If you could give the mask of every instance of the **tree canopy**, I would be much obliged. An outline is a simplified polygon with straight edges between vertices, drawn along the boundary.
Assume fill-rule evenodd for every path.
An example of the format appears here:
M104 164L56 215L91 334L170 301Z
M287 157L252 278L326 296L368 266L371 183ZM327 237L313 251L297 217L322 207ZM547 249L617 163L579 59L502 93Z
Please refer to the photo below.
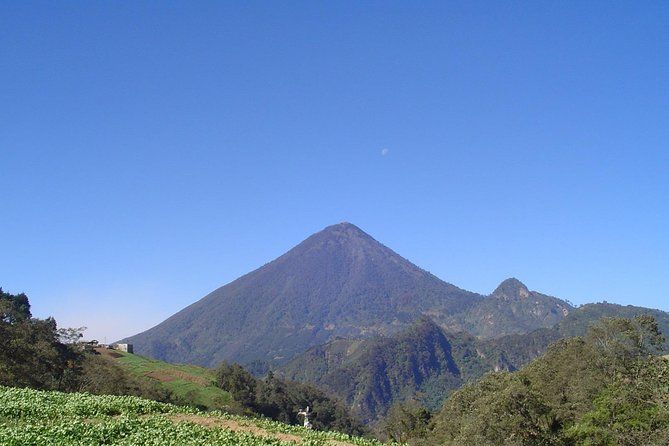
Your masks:
M432 421L427 435L410 439L415 443L451 445L483 444L488 445L583 445L595 446L616 445L669 445L669 361L656 355L664 340L653 317L641 316L633 319L606 318L594 325L585 336L557 342L548 349L547 353L518 372L501 372L488 374L482 380L466 386L452 395Z
M312 423L315 429L328 429L357 435L364 434L366 430L363 425L353 418L343 404L320 390L311 385L278 379L271 371L265 379L257 379L237 364L222 363L217 370L218 385L224 390L230 392L234 399L252 411L275 420L290 424L297 424L304 421L298 418L298 411L309 406L313 415Z

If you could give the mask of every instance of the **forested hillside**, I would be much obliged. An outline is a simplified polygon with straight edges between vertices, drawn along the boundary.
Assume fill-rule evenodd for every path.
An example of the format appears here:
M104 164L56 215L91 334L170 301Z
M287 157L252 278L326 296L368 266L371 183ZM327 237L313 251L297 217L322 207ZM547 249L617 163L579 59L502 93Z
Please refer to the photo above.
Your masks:
M293 380L312 382L345 399L348 405L370 422L385 415L393 403L409 400L414 400L431 410L438 408L450 393L464 384L474 381L490 371L515 371L544 353L551 343L573 336L582 335L603 316L633 317L643 315L654 317L661 332L669 334L669 314L656 310L607 304L591 304L574 310L560 323L550 329L539 329L527 334L508 335L495 339L482 340L465 333L449 333L427 318L420 319L408 329L394 336L365 340L351 340L341 339L311 349L277 370L279 374ZM666 342L659 347L661 351L669 352Z
M669 445L669 361L656 355L664 341L653 317L643 316L635 319L605 319L593 326L586 335L561 341L551 346L546 354L520 371L491 373L478 382L467 386L453 394L428 425L415 428L411 443L449 445L628 445Z
M437 408L449 392L460 387L464 383L496 367L498 361L494 356L486 357L477 350L478 340L466 334L448 335L429 318L423 318L401 333L391 337L360 341L339 340L327 345L310 350L277 371L291 379L313 382L335 394L342 396L352 409L359 413L368 421L374 421L384 414L393 401L418 398L428 407Z

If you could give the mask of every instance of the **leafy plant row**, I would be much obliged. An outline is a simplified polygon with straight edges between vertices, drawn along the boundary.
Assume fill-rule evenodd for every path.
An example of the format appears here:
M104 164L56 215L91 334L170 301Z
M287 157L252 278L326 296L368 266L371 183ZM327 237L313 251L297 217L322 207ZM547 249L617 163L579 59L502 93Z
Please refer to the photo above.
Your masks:
M218 412L202 412L195 409L157 402L129 396L99 396L82 393L68 393L4 387L0 386L0 444L9 446L50 445L78 445L85 446L112 445L127 446L140 444L150 446L182 445L187 446L213 445L226 446L274 446L295 445L293 441L282 440L271 433L289 434L299 437L303 446L323 446L332 445L334 441L360 446L380 446L379 442L335 432L314 431L269 420L240 417ZM241 430L233 431L223 426L225 420L257 428L253 433ZM178 415L196 415L200 420L212 422L199 424L186 420L178 421Z

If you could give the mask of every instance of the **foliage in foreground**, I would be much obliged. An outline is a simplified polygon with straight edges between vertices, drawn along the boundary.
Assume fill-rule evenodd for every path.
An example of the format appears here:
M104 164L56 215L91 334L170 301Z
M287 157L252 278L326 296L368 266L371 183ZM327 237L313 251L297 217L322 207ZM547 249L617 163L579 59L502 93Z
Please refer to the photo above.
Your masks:
M212 445L231 446L295 445L295 439L299 439L304 446L322 446L331 445L336 441L342 446L346 444L361 446L381 446L378 442L335 432L313 431L264 419L252 419L215 412L204 413L194 409L127 396L97 396L87 394L0 387L0 444L11 446L25 446L51 444L89 446L107 445L192 446ZM225 423L230 421L253 428L233 431ZM291 435L282 437L278 433Z
M477 445L606 446L669 445L669 361L656 355L657 349L664 341L653 318L642 316L634 319L604 319L590 330L586 336L561 341L551 346L545 355L518 372L493 373L453 394L445 403L443 409L434 417L429 431L421 435L420 430L411 442L423 444L458 445Z

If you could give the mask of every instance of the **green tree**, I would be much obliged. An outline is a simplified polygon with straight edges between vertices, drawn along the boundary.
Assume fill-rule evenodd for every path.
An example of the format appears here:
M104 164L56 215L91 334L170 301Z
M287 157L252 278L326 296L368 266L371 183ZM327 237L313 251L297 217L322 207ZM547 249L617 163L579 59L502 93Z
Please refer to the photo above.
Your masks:
M70 345L76 345L80 342L83 337L83 333L88 327L79 327L77 328L64 328L58 329L58 336L60 341L65 344Z
M258 384L257 380L249 373L238 364L232 364L222 363L217 370L217 383L220 388L229 392L239 404L252 410L256 410L256 388Z
M407 402L400 402L393 404L383 422L381 431L384 437L392 441L400 443L409 443L419 439L427 438L428 433L428 429L432 414L426 409L415 401L412 400Z
M13 295L0 290L0 384L5 385L50 389L67 390L74 385L80 358L79 353L62 344L59 340L55 319L50 318L42 320L31 317L29 300L25 294Z
M617 375L595 400L592 410L587 413L573 426L567 432L567 438L577 444L597 446L614 445L624 446L669 444L669 361L662 358L650 358L633 364L625 375Z
M232 364L222 363L217 370L217 382L219 387L231 393L235 401L247 409L275 420L290 424L297 424L301 422L297 414L300 409L310 406L313 414L313 428L335 430L351 434L361 434L366 433L366 429L354 419L343 405L323 392L310 385L278 379L271 371L264 380L256 379L238 364Z
M4 292L0 286L0 321L10 324L12 324L23 321L28 320L32 317L30 310L30 306L28 298L24 293L14 295Z
M545 354L518 372L489 374L481 380L454 393L435 417L428 442L449 445L485 444L490 445L589 445L593 446L616 445L668 445L669 434L669 362L654 355L664 340L654 319L646 315L632 319L610 318L601 320L591 328L585 336L560 341L552 345Z
M454 445L478 444L485 445L525 445L548 445L557 444L554 419L549 407L538 393L531 389L529 381L520 375L503 372L489 374L476 384L467 386L454 394L447 400L435 424L434 433L443 444Z
M665 341L654 318L643 314L632 319L618 318L603 318L589 330L585 337L585 341L595 351L598 362L597 366L612 377L617 373L625 373L638 359L657 354Z

